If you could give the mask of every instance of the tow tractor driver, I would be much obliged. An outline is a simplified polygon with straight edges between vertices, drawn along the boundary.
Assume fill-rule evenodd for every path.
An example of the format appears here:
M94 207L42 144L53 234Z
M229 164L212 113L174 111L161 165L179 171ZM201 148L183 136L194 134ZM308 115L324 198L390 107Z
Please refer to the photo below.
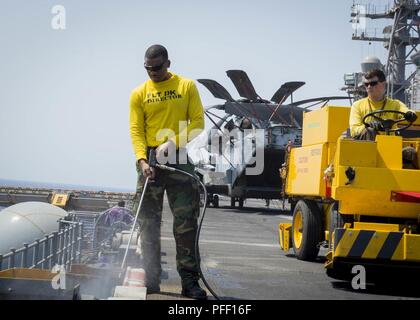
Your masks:
M374 69L365 74L364 79L364 84L369 97L357 101L352 105L350 115L350 132L352 137L359 140L368 140L375 141L376 135L381 131L386 131L386 129L391 129L391 133L397 129L396 123L406 120L411 124L417 119L416 113L409 110L405 104L398 100L386 97L386 78L384 72L378 69ZM384 118L393 120L391 128L384 128ZM387 112L383 110L391 110L391 112ZM369 114L373 115L366 117Z
M352 105L350 115L350 133L353 138L360 140L366 140L375 141L376 135L382 131L388 134L399 134L398 130L402 130L408 128L412 123L416 121L417 117L416 113L408 109L406 105L398 100L386 97L386 78L384 72L378 69L374 69L365 74L364 79L364 84L369 97L357 101ZM409 146L402 149L404 168L418 169L417 153L415 148ZM396 124L403 121L407 121L409 125L406 125L402 128L398 128Z

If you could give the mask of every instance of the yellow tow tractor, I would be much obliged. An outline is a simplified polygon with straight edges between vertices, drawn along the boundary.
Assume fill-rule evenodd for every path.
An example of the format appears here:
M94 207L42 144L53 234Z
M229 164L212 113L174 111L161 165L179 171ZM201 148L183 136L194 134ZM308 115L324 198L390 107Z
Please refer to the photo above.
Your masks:
M353 139L345 134L349 123L350 107L334 106L328 106L304 114L302 146L289 148L284 164L280 170L283 183L283 191L291 205L293 216L292 223L279 223L279 236L281 248L287 252L292 247L297 258L301 260L313 260L317 258L321 245L328 248L325 265L329 276L340 279L349 279L349 272L354 265L362 265L367 268L382 270L391 266L420 273L420 112L417 111L418 120L413 123L408 123L404 120L381 120L387 133L376 136L376 141L362 141ZM415 158L410 164L404 163L402 153L408 146ZM380 110L365 116L375 116L379 119L388 115L379 113L402 113L398 111Z

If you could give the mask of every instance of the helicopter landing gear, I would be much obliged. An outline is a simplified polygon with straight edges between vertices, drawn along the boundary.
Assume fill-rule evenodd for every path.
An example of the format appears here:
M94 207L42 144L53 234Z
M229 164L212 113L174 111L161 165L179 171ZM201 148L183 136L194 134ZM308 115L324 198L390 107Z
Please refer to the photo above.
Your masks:
M242 197L231 197L231 208L235 208L235 206L236 200L238 203L238 208L243 208L245 199Z

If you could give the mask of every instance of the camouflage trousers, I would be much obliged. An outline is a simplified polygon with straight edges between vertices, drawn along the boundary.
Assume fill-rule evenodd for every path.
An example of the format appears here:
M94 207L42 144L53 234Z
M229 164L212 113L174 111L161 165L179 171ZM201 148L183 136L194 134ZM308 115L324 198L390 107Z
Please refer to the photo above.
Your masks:
M143 259L143 263L146 274L146 285L156 285L160 283L161 269L161 241L160 237L161 231L162 211L164 192L166 191L170 209L173 215L173 232L176 244L176 260L177 270L184 285L199 278L198 267L195 255L195 238L197 230L197 222L199 214L199 205L200 197L198 184L192 178L180 173L156 169L156 176L153 182L149 180L145 193L142 205L139 212L141 246ZM136 213L144 184L145 178L137 165L138 178L134 208L133 208ZM194 174L194 166L191 164L178 165L175 167L193 174Z

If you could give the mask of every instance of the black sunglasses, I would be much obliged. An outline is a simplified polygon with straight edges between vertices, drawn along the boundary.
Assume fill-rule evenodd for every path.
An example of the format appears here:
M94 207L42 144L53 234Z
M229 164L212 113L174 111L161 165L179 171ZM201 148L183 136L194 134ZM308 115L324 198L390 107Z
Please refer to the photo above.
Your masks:
M366 87L370 86L372 87L376 86L379 82L380 81L372 81L370 82L365 82L364 85Z
M164 61L161 65L153 66L148 66L145 64L144 63L144 68L148 71L160 71L163 67L165 63Z

